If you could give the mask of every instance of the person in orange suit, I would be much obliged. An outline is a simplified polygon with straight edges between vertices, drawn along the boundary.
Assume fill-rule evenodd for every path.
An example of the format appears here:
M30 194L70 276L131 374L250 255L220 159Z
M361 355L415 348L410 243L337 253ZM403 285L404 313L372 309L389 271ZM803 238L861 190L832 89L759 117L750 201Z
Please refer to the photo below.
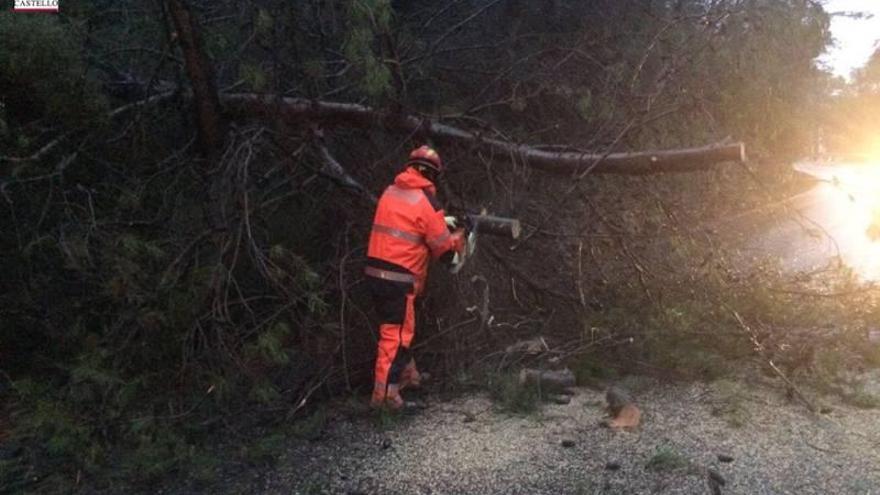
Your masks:
M367 281L380 320L379 337L371 405L376 408L385 406L392 410L400 410L405 404L399 392L409 386L419 386L421 378L410 350L415 332L414 301L424 290L430 259L451 258L457 253L464 254L465 241L463 229L449 230L456 225L452 217L446 217L436 198L435 183L445 169L438 153L429 146L421 146L411 152L403 170L385 190L378 201L368 247L366 269Z

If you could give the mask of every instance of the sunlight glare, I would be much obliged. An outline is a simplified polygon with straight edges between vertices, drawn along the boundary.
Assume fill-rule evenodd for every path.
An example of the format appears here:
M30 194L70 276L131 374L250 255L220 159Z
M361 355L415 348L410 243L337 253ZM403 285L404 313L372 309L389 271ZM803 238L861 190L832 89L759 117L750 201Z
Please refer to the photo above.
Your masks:
M878 198L880 191L880 161L864 165L841 168L835 172L832 184L825 184L818 189L825 212L828 217L829 233L834 239L839 247L842 260L849 266L864 280L872 281L880 279L880 238L872 239L868 232L876 222L880 222L880 202Z

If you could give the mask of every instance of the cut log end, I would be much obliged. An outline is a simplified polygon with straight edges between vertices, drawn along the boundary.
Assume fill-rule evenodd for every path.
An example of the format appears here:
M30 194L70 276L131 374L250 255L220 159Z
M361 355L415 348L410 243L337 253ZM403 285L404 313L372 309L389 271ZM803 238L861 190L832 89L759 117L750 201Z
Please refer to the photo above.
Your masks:
M564 392L575 386L575 378L573 372L567 369L557 370L543 370L526 368L520 371L519 381L523 385L535 385L548 392Z
M406 132L427 131L430 137L440 144L458 144L490 151L500 157L507 157L534 168L561 174L584 173L638 175L690 172L709 169L720 163L746 160L744 143L722 143L699 147L652 151L603 153L572 151L549 151L524 144L483 137L471 131L435 121L426 122L422 117L411 115L401 115L359 104L324 101L250 93L226 93L221 96L221 102L230 114L257 116L279 115L291 124L354 127L369 129L379 124L386 129Z
M521 232L521 225L518 219L505 218L488 215L471 215L470 218L474 225L476 231L485 234L505 237L513 239L517 239Z
M514 219L511 224L511 236L513 239L517 239L520 237L521 231L521 224L519 220L515 219Z

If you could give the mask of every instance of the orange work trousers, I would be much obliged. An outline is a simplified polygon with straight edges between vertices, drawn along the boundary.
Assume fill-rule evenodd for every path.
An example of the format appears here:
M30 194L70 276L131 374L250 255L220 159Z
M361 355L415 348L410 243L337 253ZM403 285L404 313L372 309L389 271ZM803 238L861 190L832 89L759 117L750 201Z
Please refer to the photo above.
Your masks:
M393 402L399 402L398 389L418 382L418 374L412 354L410 350L415 335L415 295L412 284L391 281L368 277L368 283L379 319L379 329L377 355L375 365L373 403L380 402L386 398Z

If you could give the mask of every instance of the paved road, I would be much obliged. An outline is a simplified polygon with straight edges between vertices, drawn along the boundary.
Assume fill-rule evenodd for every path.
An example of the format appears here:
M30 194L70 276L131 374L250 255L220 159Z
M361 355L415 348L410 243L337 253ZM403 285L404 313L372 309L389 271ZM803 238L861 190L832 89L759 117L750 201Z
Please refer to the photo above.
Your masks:
M790 270L803 270L818 269L832 261L839 255L842 262L854 270L859 277L866 281L880 280L880 242L871 240L867 233L875 211L880 211L880 168L867 165L799 163L794 165L796 170L816 178L816 186L787 200L756 211L746 213L730 221L738 226L736 230L742 238L743 255L752 258L762 258L768 254L778 258L781 265Z

